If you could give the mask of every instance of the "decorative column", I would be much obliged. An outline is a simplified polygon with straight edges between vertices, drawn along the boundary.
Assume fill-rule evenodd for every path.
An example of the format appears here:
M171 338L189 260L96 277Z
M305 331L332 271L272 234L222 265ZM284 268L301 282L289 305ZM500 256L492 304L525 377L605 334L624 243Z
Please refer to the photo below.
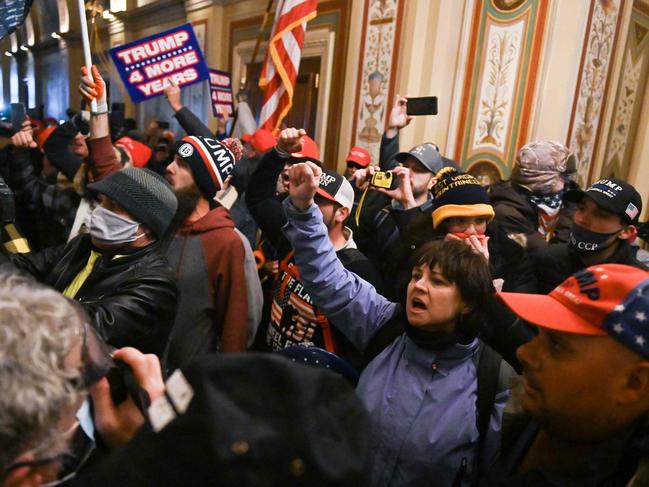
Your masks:
M592 0L579 74L567 140L567 144L576 154L578 173L575 180L584 187L591 179L591 164L600 138L598 132L611 75L612 60L618 35L622 9L624 0Z

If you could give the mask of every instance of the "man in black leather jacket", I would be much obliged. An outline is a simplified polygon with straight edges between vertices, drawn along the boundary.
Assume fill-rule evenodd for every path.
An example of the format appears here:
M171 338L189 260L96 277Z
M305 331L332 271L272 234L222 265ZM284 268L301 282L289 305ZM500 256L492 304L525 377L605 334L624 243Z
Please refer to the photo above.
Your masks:
M109 344L116 347L132 346L146 353L162 354L176 310L177 290L174 275L161 251L160 240L168 229L177 208L177 200L170 187L160 176L146 169L127 168L87 187L98 193L101 204L92 213L90 235L80 235L66 245L48 249L35 253L2 255L3 267L10 265L27 272L40 281L53 287L68 297L77 300L84 306L94 327Z

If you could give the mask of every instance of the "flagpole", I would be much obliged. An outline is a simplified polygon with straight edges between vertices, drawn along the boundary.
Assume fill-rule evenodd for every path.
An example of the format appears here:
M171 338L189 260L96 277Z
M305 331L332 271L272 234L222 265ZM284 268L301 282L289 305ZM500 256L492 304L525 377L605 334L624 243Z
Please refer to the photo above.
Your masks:
M267 23L272 6L274 0L269 0L267 6L266 10L264 14L260 28L257 36L250 63L254 63L256 59L260 46L262 35ZM230 134L231 137L234 132L235 127L238 117L238 102L237 104L237 108L234 113L233 120L231 125ZM240 87L240 91L243 90L244 86L243 83ZM247 77L247 68L246 70L246 79Z
M85 6L85 0L78 0L78 5L80 21L82 45L83 45L84 60L88 75L92 79L91 69L92 65L92 59L89 40L86 17ZM91 113L97 111L97 102L94 98L91 102Z
M253 63L255 62L260 46L262 35L268 20L271 8L274 0L269 0L267 6L258 35L256 41L251 60L250 62Z

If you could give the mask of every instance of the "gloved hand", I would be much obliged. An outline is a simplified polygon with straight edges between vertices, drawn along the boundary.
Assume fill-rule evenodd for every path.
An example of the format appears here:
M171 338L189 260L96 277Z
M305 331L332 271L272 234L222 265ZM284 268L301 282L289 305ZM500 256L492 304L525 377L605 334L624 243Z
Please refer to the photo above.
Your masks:
M97 104L97 108L93 115L103 114L108 112L106 96L105 82L101 76L97 67L94 64L91 69L92 77L88 76L87 68L84 65L81 69L81 82L79 86L79 91L83 98L89 102L96 100Z

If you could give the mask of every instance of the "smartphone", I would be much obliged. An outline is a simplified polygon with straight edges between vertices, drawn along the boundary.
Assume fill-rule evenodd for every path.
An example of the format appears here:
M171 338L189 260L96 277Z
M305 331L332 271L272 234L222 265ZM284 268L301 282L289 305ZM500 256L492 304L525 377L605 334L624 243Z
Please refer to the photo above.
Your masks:
M11 123L14 130L17 131L21 130L23 122L26 120L26 112L25 107L23 103L11 103Z
M157 124L160 129L165 130L169 129L170 125L169 122L163 121L157 121Z
M428 97L423 97L407 98L407 115L413 116L428 115L436 115L438 112L438 105L436 96L432 96Z

